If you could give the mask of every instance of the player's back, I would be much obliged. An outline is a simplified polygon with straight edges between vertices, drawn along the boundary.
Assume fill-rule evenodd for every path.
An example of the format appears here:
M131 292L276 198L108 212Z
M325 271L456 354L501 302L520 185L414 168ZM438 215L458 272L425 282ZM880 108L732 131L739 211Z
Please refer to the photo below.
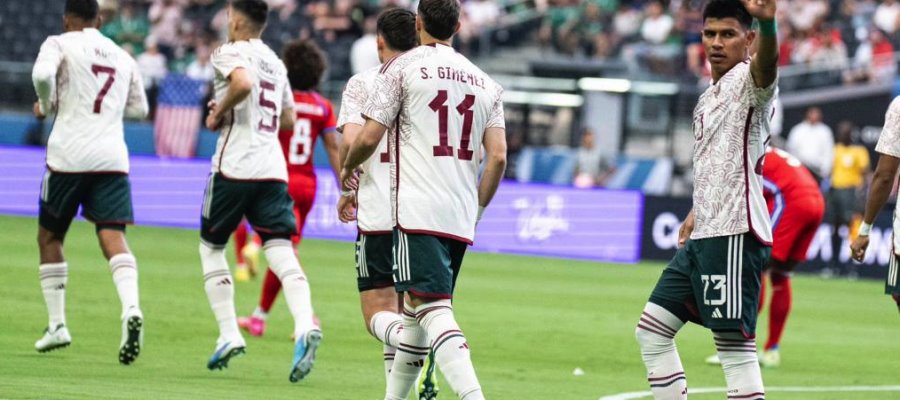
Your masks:
M278 56L258 38L227 43L215 50L211 60L216 72L215 84L216 99L221 100L229 90L229 78L234 71L240 68L246 69L253 81L250 95L236 106L224 122L213 161L213 170L231 179L244 180L287 180L286 165L278 138L279 120L283 107L291 105L292 99L284 65Z
M124 141L123 118L130 95L143 101L143 93L131 93L143 89L134 81L141 81L134 59L112 41L95 29L86 29L50 37L43 43L37 63L49 60L59 60L59 66L56 72L56 105L57 115L48 144L48 164L51 169L70 172L91 171L128 172L127 148Z
M818 183L812 175L800 161L782 149L768 148L763 162L764 194L767 199L780 193L788 202L793 199L805 198L803 196L821 196Z
M399 133L393 137L396 154L396 215L398 227L411 231L428 231L471 243L474 237L474 228L477 211L477 176L482 157L482 142L485 128L502 125L502 88L471 62L448 46L436 44L418 47L386 63L382 71L391 75L399 73L404 93L400 116Z
M315 91L294 91L293 96L295 115L294 130L279 130L279 136L289 175L301 175L314 176L313 154L316 142L320 135L334 131L336 126L336 118L334 114L332 103Z

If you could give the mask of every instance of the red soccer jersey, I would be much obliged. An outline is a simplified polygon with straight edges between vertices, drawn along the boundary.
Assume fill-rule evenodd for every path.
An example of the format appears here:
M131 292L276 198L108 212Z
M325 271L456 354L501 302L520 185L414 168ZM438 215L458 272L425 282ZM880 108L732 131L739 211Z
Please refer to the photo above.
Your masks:
M314 91L294 91L294 107L296 120L293 131L283 130L279 131L279 137L287 164L289 175L301 175L314 176L313 155L316 141L320 135L333 132L336 128L336 119L331 102Z
M796 204L794 199L805 199L809 196L821 196L818 183L809 171L791 154L779 149L768 148L765 155L763 164L764 196L767 202L770 214L777 211L779 204L792 203Z

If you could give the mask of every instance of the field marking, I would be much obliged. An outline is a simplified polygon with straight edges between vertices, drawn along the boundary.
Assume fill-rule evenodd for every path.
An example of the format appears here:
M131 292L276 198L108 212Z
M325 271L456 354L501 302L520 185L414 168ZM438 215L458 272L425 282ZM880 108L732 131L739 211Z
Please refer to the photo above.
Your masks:
M900 386L846 386L824 387L811 387L793 386L791 387L766 387L766 392L784 392L807 393L856 392L900 392ZM634 392L624 393L600 397L599 400L628 400L648 398L652 398L652 392L648 391ZM723 387L711 388L689 388L689 394L716 393L725 393L727 389Z

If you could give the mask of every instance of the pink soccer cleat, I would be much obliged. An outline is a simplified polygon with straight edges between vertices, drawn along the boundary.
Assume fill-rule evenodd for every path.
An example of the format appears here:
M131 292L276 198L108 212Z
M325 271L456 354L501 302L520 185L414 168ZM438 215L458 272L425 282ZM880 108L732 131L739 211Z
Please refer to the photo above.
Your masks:
M242 317L238 318L238 324L240 328L248 332L251 336L260 337L263 335L265 328L265 320L257 317L252 316L250 317Z

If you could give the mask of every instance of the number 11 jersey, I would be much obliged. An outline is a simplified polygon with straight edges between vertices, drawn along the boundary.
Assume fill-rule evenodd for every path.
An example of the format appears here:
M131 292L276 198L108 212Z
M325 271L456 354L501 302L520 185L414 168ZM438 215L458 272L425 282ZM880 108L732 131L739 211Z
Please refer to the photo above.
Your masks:
M283 109L293 107L293 99L284 64L272 50L259 39L225 43L214 51L211 61L216 73L214 82L216 102L221 102L229 89L229 76L240 67L248 72L253 83L250 95L224 116L215 154L212 161L212 171L233 180L278 181L287 182L287 169L278 136L279 120Z
M388 142L392 153L392 197L395 227L407 233L433 235L472 244L478 208L478 172L482 157L482 143L484 131L489 128L505 129L501 87L470 61L447 46L436 44L421 46L396 57L382 67L363 113L366 117L386 126L397 125L390 133Z

